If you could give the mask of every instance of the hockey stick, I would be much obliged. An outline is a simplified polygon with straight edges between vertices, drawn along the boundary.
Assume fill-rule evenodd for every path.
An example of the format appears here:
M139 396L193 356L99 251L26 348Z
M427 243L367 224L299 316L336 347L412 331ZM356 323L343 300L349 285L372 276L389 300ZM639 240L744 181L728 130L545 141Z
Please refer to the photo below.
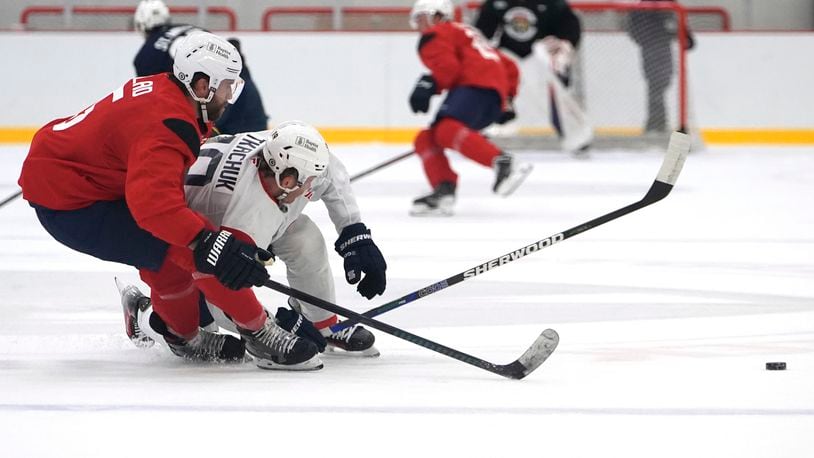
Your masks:
M686 134L679 132L673 132L670 139L666 155L656 178L646 195L639 201L579 225L543 239L459 273L363 313L364 317L374 317L429 295L498 267L509 263L557 243L648 206L665 198L671 191L679 175L690 148L690 137ZM332 332L337 332L354 324L355 320L350 318L331 327Z
M0 202L0 207L2 207L10 202L14 200L22 194L22 190L17 191Z
M409 151L394 157L376 166L350 177L350 182L353 182L378 170L386 167L404 159L412 155L414 152L413 150Z
M552 329L545 329L528 349L518 359L511 363L503 365L495 364L440 344L379 321L373 319L300 291L268 279L263 285L276 291L345 317L362 323L370 327L425 348L479 368L512 379L522 379L542 364L555 350L559 341L559 335Z

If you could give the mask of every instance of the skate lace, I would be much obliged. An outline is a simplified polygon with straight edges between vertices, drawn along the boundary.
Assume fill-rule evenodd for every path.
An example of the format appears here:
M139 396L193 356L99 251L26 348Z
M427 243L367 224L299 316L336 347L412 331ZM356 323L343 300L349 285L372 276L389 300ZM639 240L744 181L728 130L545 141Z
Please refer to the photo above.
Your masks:
M195 354L205 357L214 358L219 358L225 342L226 336L201 330L196 337L188 342L188 346L193 350Z
M290 353L297 341L297 337L275 324L270 322L269 318L269 322L262 328L253 335L260 342L276 351L285 354Z
M339 340L349 342L353 334L356 329L356 325L348 327L335 333L331 334L331 338L335 340Z

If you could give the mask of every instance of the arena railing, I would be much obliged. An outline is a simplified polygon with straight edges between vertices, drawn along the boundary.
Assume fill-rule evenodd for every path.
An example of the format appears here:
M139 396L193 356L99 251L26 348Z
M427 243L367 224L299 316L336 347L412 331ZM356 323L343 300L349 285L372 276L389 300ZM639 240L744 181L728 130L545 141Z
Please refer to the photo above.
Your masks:
M131 19L135 12L135 7L124 6L30 6L23 9L20 15L20 24L23 30L53 31L58 30L85 31L122 31L121 23L107 28L103 22L100 27L80 28L72 28L70 23L73 16L125 17L132 31ZM204 9L205 15L224 17L227 24L225 28L210 27L214 31L237 31L237 16L233 9L227 7L211 6ZM37 28L32 25L32 18L44 15L63 15L65 28ZM170 7L170 13L174 15L195 14L201 14L199 7Z
M265 10L262 16L261 29L265 31L313 31L324 32L331 31L374 32L397 32L410 31L409 20L409 14L412 8L398 7L338 7L272 7ZM461 20L464 16L464 7L455 7L455 20ZM274 18L288 18L287 24L283 27L273 25ZM320 17L309 21L305 18L316 15ZM301 19L295 20L296 15ZM355 22L352 18L358 18Z

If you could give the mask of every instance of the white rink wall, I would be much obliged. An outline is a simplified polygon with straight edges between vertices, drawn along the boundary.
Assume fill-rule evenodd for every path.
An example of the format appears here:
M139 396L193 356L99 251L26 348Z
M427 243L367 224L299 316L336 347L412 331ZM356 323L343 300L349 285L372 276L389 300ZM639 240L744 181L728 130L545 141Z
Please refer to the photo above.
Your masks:
M268 112L277 120L300 118L322 127L373 128L412 128L426 123L429 118L411 114L406 101L416 79L423 69L415 53L416 35L412 33L246 33L235 34L242 41L249 66L262 92ZM814 59L814 33L702 33L697 36L698 47L689 54L690 82L694 122L699 128L767 129L810 129L814 127ZM133 75L132 59L142 41L140 35L123 33L11 33L0 33L0 49L8 66L0 75L0 87L4 88L6 107L0 113L0 128L36 127L54 118L73 114L113 89ZM594 67L587 73L586 92L596 104L606 104L590 112L618 113L620 119L596 120L598 125L606 121L618 125L637 124L620 105L644 106L642 80L635 56L621 50L618 60L607 60L604 64L624 68L626 77L614 78L612 95L606 94L608 68Z

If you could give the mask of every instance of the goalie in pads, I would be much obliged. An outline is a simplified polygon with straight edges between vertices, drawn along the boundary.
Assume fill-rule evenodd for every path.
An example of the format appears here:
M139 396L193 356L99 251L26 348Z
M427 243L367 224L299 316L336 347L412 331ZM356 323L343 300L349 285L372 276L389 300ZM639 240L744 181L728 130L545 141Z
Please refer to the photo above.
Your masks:
M358 207L344 165L329 151L325 141L316 129L302 122L288 121L269 131L214 137L203 145L198 159L188 171L185 182L185 194L190 207L242 239L250 240L259 246L265 247L285 264L289 283L292 287L335 303L335 289L324 238L315 223L302 212L308 201L322 199L339 235L334 248L343 257L347 282L357 284L358 293L369 299L384 292L386 284L386 264L369 231L361 221ZM336 315L294 298L288 298L291 309L279 308L275 320L285 331L273 329L279 336L284 348L289 330L322 349L335 350L365 356L377 356L373 334L359 324L332 334L329 327L339 322ZM244 335L247 350L258 359L259 367L275 369L314 369L322 366L318 359L301 364L286 364L286 355L271 360L252 348L252 340L221 311L221 304L238 302L254 308L262 307L251 289L236 291L212 288L205 292L207 307L220 327ZM143 300L132 292L123 296L127 333L137 346L145 346L145 338L155 329Z
M571 81L571 68L581 36L581 23L565 0L486 0L481 7L475 26L484 36L497 42L500 49L518 62L523 82L516 100L520 117L537 112L547 102L551 124L559 136L563 150L575 153L586 151L593 138L592 128L583 110L568 89Z

